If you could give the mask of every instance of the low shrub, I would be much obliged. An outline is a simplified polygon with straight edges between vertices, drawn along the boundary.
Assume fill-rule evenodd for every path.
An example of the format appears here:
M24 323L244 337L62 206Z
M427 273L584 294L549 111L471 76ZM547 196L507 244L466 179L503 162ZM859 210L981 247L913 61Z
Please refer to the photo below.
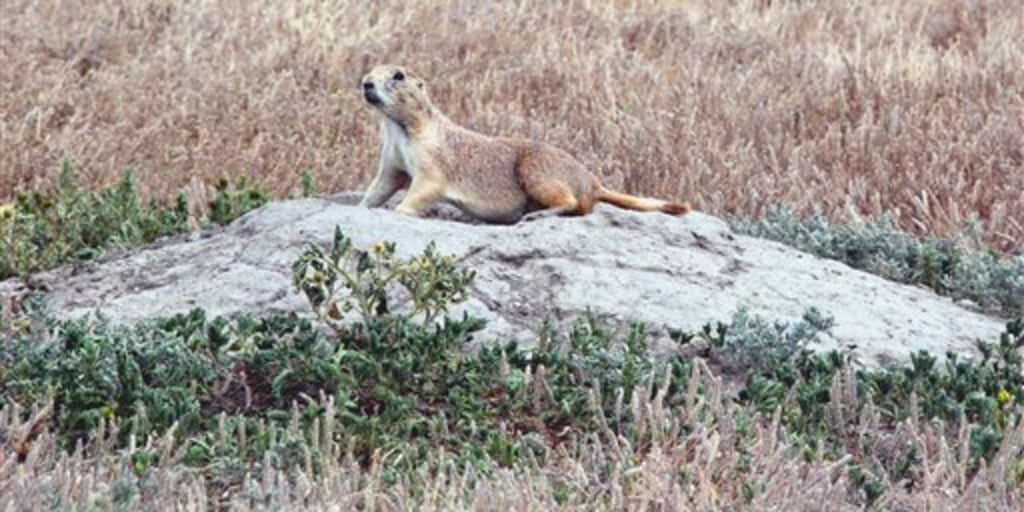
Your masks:
M344 460L377 476L376 486L400 486L451 470L485 481L505 471L537 471L576 460L628 487L623 471L639 471L674 452L685 461L670 478L678 485L694 485L691 478L720 478L739 504L769 496L764 466L770 458L843 469L847 490L839 500L850 504L879 504L910 489L939 485L960 489L989 463L1007 469L1024 481L1024 452L1013 440L1022 432L1024 320L1014 320L997 342L979 345L983 358L969 361L949 354L943 365L928 354L916 354L909 365L859 371L844 354L811 352L808 345L832 323L824 313L812 310L798 323L771 322L742 311L730 322L675 336L684 349L654 359L648 352L649 335L641 324L616 332L598 318L579 318L563 336L557 326L546 326L532 350L510 343L485 344L474 352L467 348L483 324L475 318L447 316L449 306L463 299L474 275L432 249L404 261L387 242L364 252L338 231L329 249L311 246L293 266L296 285L306 294L321 324L290 314L225 320L196 311L128 328L93 320L54 322L42 316L0 327L0 403L16 458L29 461L41 424L66 451L82 443L130 455L125 500L142 500L142 486L156 469L181 464L200 474L209 499L217 502L245 495L267 497L277 483L254 484L250 476L274 472L311 479ZM727 443L704 455L684 455L711 430ZM561 487L556 503L584 503L593 489ZM724 457L713 477L700 457ZM724 387L709 365L738 386ZM407 486L410 503L427 498Z
M132 172L125 172L120 181L110 188L94 192L85 191L79 184L73 166L65 160L55 186L49 191L35 191L19 193L12 204L0 205L0 280L50 269L65 263L92 260L110 249L124 249L140 246L165 236L186 232L191 229L189 206L182 192L173 205L163 205L153 201L145 205L140 198ZM208 205L209 218L196 221L199 226L210 224L224 225L269 201L270 195L261 187L242 180L234 184L225 178L216 183L215 195ZM303 193L312 193L313 185L311 178L303 178Z
M36 191L18 194L14 203L0 210L0 279L45 270L66 262L90 260L109 248L137 246L163 236L187 230L189 213L184 196L179 194L177 201L173 206L165 207L155 203L145 205L139 200L134 175L126 172L119 182L111 188L94 193L81 190L70 162L65 162L55 187L49 192Z
M209 205L209 221L218 225L226 225L244 214L269 202L271 198L270 194L260 185L249 181L243 178L233 184L228 178L222 178L215 184L215 194ZM311 190L312 183L303 178L303 191Z
M1008 256L981 247L979 230L965 232L959 239L918 238L900 230L884 215L865 225L834 225L822 215L801 219L789 210L781 207L773 210L758 221L732 220L732 227L741 233L777 241L809 253L843 262L851 266L898 282L923 285L943 295L974 302L980 307L1014 316L1024 315L1024 254Z

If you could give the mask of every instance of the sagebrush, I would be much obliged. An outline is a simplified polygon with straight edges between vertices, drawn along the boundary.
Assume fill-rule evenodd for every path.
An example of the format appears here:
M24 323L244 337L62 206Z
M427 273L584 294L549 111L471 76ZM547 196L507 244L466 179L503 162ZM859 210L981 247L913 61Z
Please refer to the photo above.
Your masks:
M1001 254L984 245L976 225L952 238L915 237L897 228L886 214L870 222L857 224L833 224L820 214L801 219L786 207L776 207L758 221L732 219L731 226L739 233L775 240L815 255L844 262L851 266L898 282L925 285L940 294L972 302L974 306L1015 316L1024 315L1024 254L1013 256Z

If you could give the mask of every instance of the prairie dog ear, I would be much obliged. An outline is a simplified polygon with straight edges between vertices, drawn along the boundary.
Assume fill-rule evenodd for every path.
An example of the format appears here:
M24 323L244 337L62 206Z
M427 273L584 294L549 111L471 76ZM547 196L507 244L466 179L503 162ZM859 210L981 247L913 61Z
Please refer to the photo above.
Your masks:
M425 85L423 81L418 79L416 81L416 86L421 89L425 89Z

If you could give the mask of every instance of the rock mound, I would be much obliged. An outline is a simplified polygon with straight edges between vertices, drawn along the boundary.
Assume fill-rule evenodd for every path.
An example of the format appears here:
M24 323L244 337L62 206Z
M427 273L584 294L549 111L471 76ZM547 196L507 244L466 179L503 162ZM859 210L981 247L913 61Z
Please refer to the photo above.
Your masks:
M200 307L213 314L283 310L308 311L305 301L293 288L289 267L308 243L329 244L336 224L362 248L384 239L396 242L401 256L417 255L433 239L442 253L455 254L478 273L471 298L462 308L489 321L481 340L492 337L528 339L544 318L566 321L591 310L622 324L631 319L651 323L663 337L668 327L692 330L712 321L728 321L741 306L771 319L796 320L812 305L834 317L836 325L823 348L850 349L867 364L903 358L920 348L940 354L948 350L970 354L975 338L992 338L1002 330L1004 320L974 312L922 288L894 283L836 262L809 255L771 241L734 235L723 221L697 212L680 218L654 213L637 213L601 205L593 215L575 218L551 218L509 226L480 225L448 219L410 218L385 209L366 209L353 206L353 195L295 200L266 205L221 230L167 240L133 253L110 257L85 267L60 269L33 277L30 286L46 290L50 308L62 318L98 311L117 322L129 323ZM0 295L17 293L24 281L0 282Z

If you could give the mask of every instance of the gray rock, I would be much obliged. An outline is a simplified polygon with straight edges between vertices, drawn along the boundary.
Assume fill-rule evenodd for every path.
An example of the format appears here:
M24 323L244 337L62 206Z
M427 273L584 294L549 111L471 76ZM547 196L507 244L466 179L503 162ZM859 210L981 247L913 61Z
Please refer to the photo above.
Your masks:
M654 213L636 213L602 205L591 216L542 219L504 227L460 222L450 210L439 210L439 218L410 218L386 209L365 209L352 205L356 196L348 194L330 198L293 200L271 204L249 214L224 229L162 241L147 248L74 269L68 267L32 277L31 286L45 289L51 311L66 318L98 311L117 322L129 323L199 307L218 315L275 310L309 311L303 298L293 289L289 267L308 243L329 244L336 224L362 248L381 240L395 241L401 256L416 256L433 239L442 253L455 254L479 273L470 300L458 308L489 320L481 339L515 338L528 342L545 317L565 323L590 310L620 325L631 319L651 323L657 336L664 340L667 327L694 330L709 322L728 321L739 307L772 319L797 320L811 305L835 317L836 325L820 349L850 349L866 364L905 359L910 352L923 349L939 354L949 350L971 354L975 338L992 338L1002 330L1005 320L968 310L923 288L899 284L765 240L733 235L723 221L697 212L680 218ZM26 286L23 281L0 282L0 295L16 294Z

